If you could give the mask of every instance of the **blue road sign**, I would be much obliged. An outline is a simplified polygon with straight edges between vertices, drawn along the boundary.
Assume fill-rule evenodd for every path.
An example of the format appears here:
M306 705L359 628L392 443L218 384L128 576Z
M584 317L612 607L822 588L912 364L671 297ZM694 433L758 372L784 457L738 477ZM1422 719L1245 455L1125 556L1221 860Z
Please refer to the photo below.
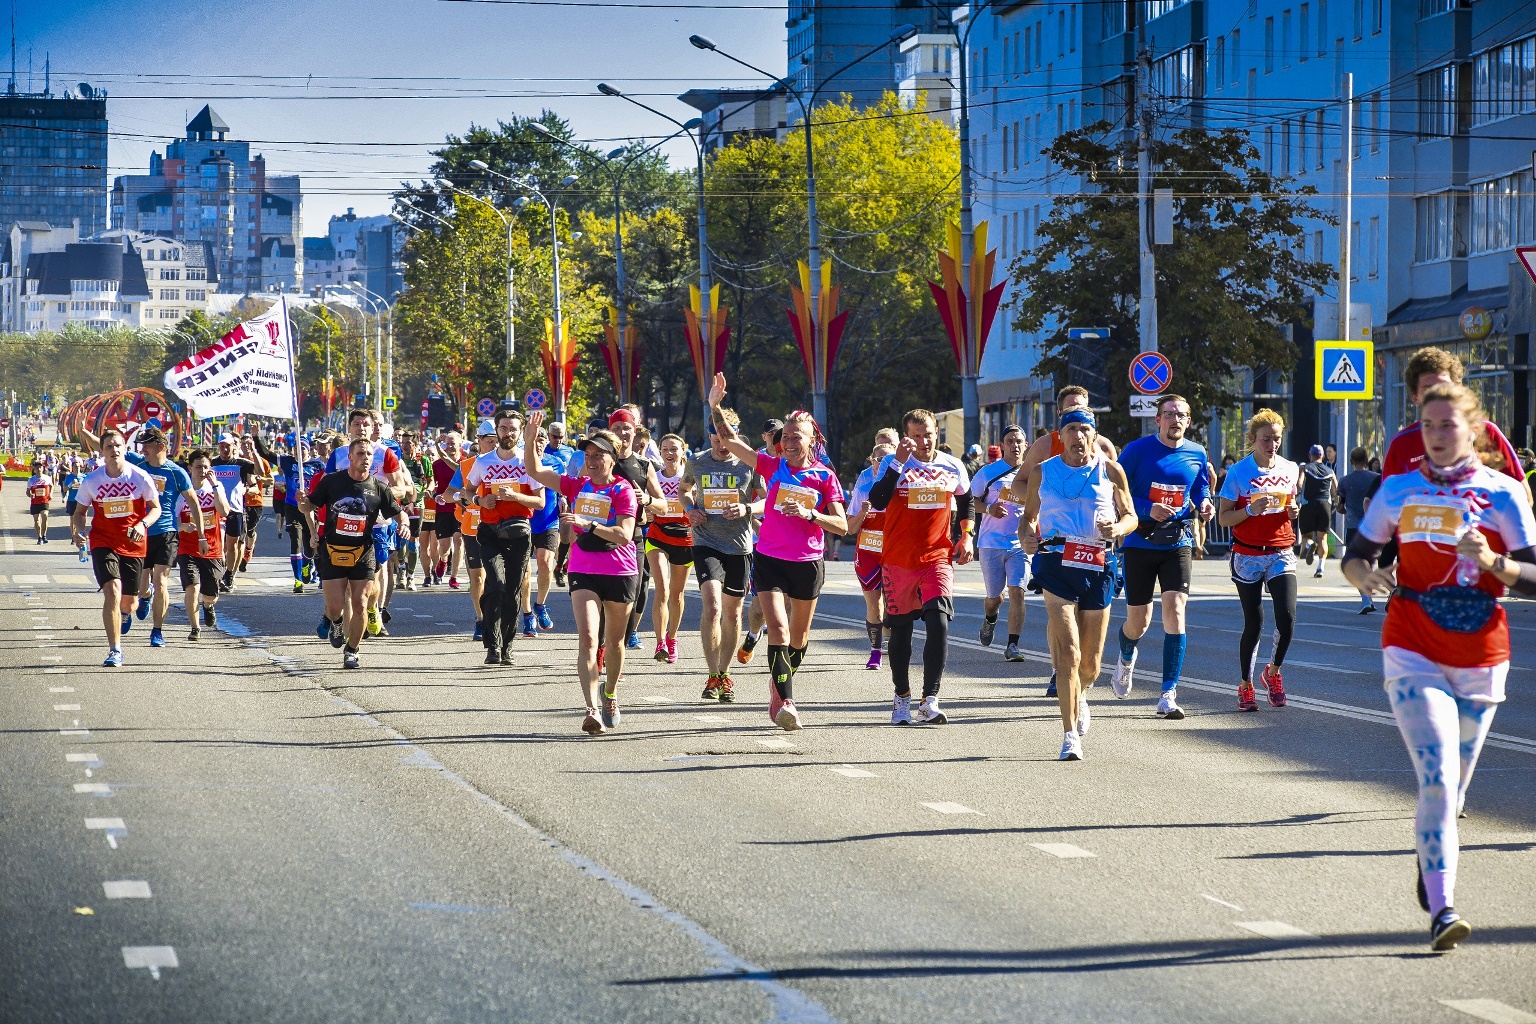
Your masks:
M1110 337L1111 331L1110 327L1070 327L1066 330L1070 340L1085 340L1106 339Z
M1318 340L1314 342L1315 386L1315 398L1322 400L1358 400L1371 398L1374 394L1374 347L1371 341L1340 341Z
M1149 395L1163 393L1172 382L1172 365L1165 356L1158 352L1143 352L1136 356L1130 364L1129 376L1133 387L1142 394Z
M496 400L489 398L483 398L477 403L476 412L483 417L487 417L491 415L496 411L497 405Z
M388 396L383 399L383 407L385 411L394 411L397 407L397 399L393 396Z
M528 391L524 397L524 403L527 408L531 410L543 409L547 403L547 396L541 389L533 388Z

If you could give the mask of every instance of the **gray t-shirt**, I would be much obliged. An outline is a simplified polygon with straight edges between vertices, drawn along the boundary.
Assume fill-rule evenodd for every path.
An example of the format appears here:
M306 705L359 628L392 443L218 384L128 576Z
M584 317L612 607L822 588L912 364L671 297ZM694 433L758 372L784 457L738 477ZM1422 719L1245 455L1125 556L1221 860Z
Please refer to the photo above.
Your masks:
M710 449L689 457L683 480L694 485L694 504L707 515L704 524L693 528L693 545L731 554L749 554L752 550L752 517L744 516L734 519L726 519L723 514L706 512L712 502L731 500L743 503L749 502L754 489L761 489L762 481L753 467L732 456L725 460L717 459ZM734 499L724 492L735 492Z
M1339 481L1339 487L1345 508L1345 529L1357 529L1365 515L1364 501L1373 493L1380 475L1365 469L1355 469Z

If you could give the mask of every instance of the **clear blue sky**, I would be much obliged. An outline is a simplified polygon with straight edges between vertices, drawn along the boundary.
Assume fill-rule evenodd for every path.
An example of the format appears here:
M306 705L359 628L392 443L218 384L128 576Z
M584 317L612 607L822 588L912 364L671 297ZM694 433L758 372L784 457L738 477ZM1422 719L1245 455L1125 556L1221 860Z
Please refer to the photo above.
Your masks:
M183 134L186 122L206 101L268 160L269 172L303 175L305 234L322 235L329 217L354 206L361 215L387 212L390 192L400 180L422 177L444 135L549 107L569 120L580 139L617 139L669 133L670 125L620 100L597 96L595 84L604 80L683 121L696 112L672 98L690 87L755 84L726 59L691 47L686 37L700 32L753 64L781 74L785 64L785 8L723 10L669 6L690 0L665 0L630 8L413 0L16 0L19 88L26 90L29 50L36 89L42 89L44 56L51 53L55 90L84 81L109 90L110 174L145 173L150 151ZM668 151L675 162L691 161L692 148L681 142ZM724 0L749 6L766 0Z

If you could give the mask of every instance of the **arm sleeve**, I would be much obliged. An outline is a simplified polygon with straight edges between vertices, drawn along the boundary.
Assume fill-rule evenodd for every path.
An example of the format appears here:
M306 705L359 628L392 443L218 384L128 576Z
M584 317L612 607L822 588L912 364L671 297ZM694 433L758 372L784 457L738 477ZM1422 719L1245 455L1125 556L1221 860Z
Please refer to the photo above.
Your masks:
M1385 548L1385 542L1378 542L1370 540L1362 529L1357 531L1353 539L1348 546L1341 561L1341 565L1355 559L1364 559L1372 562L1377 559Z
M956 543L960 539L959 535L962 530L961 524L972 519L975 505L975 500L970 491L967 490L956 496L956 505L957 513L954 521L956 535L952 538Z
M885 511L894 496L899 476L893 461L887 464L882 464L885 471L870 489L869 502L876 510Z

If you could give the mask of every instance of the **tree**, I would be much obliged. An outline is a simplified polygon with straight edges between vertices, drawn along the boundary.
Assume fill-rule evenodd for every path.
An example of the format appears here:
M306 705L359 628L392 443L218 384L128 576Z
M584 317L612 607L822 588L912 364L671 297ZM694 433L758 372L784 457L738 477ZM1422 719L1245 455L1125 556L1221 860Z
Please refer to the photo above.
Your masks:
M170 347L174 340L173 332L143 328L115 327L103 330L88 328L73 322L57 332L0 335L0 382L17 393L18 399L36 404L47 393L54 408L86 396L132 387L163 388L163 373L182 356Z
M1242 131L1186 128L1153 146L1154 187L1175 189L1174 243L1156 247L1159 348L1175 366L1175 391L1189 398L1197 431L1210 411L1236 402L1235 378L1241 368L1292 372L1299 354L1284 328L1308 320L1307 296L1321 292L1335 275L1331 264L1304 260L1302 219L1334 220L1309 202L1316 189L1263 170L1256 150ZM1137 434L1129 409L1128 363L1140 349L1137 307L1140 290L1135 140L1104 141L1112 126L1102 122L1060 136L1047 152L1054 164L1091 182L1088 192L1059 196L1040 232L1044 242L1014 263L1016 328L1029 332L1049 330L1038 373L1055 373L1064 384L1084 360L1065 336L1068 325L1110 326L1110 340L1088 356L1100 360L1112 407L1100 425L1119 437Z

